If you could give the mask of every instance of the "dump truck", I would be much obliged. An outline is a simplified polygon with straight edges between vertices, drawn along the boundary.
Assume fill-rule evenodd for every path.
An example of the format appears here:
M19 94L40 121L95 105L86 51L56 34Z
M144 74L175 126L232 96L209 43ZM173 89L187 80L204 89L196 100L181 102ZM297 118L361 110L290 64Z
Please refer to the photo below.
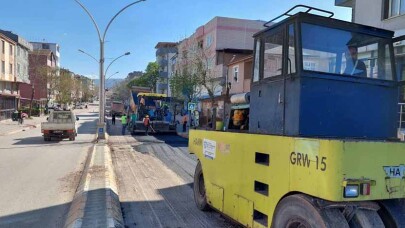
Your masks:
M394 32L386 30L334 19L332 12L306 6L298 6L305 10L295 13L296 7L265 24L266 28L254 35L254 57L249 105L239 110L249 110L245 118L239 116L237 120L249 125L247 129L241 129L241 123L231 124L229 131L191 130L189 136L189 151L198 157L194 178L194 196L197 207L203 211L213 209L246 227L300 228L351 227L374 227L405 228L405 144L397 139L398 94L401 83L396 73L393 48Z
M116 101L112 101L111 104L111 115L122 116L124 113L125 115L125 107L123 103L124 102Z

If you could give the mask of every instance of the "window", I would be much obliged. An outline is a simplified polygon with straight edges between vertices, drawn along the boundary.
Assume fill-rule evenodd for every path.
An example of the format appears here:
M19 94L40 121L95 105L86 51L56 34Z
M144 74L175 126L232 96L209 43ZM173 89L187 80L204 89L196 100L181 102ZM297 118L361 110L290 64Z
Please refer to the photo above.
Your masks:
M50 49L50 48L49 44L42 44L42 49Z
M11 64L9 64L9 74L13 74L13 65Z
M17 74L20 75L21 75L21 68L19 63L17 63Z
M283 42L283 31L280 31L270 36L265 39L264 50L264 59L263 66L264 64L263 74L263 78L267 78L279 75L283 74L282 73L282 64Z
M302 48L303 70L308 71L312 71L349 76L355 76L389 80L393 80L390 52L389 46L390 40L354 32L330 28L304 23L302 26Z
M9 48L10 51L9 52L10 55L13 55L13 47L10 43Z
M238 78L239 74L239 66L234 66L233 69L233 77L234 81L238 82L239 76Z
M5 54L5 41L2 40L1 43L2 43L1 48L2 46L2 53Z
M400 15L405 14L405 0L384 0L384 16L383 18L385 19L393 17Z
M260 67L260 47L261 43L260 40L258 40L256 41L255 52L254 62L253 77L253 82L255 82L259 81L259 76L260 70L259 65Z
M207 48L211 46L212 42L212 35L208 35L206 38L206 46Z
M294 24L290 24L289 27L288 37L289 41L288 58L288 73L292 73L291 74L296 72L296 66L295 47L295 32L294 28L295 28Z
M5 61L0 62L2 63L1 66L1 71L4 75L5 73Z
M17 56L20 56L20 48L21 47L17 46Z

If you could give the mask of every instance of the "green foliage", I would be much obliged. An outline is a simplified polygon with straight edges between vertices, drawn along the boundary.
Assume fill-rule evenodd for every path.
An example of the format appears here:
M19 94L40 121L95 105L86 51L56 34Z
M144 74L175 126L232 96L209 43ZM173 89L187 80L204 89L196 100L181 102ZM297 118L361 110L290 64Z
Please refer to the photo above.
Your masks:
M132 80L128 83L128 87L136 86L147 87L151 88L152 92L156 90L156 84L161 81L162 77L161 79L159 72L159 67L158 63L154 62L149 62L146 69L144 74L141 76Z
M197 94L197 89L200 84L200 81L196 74L192 74L189 70L186 65L183 65L181 72L178 72L170 78L169 82L172 93L173 98L174 97L181 98L179 99L185 98L189 100L193 100Z

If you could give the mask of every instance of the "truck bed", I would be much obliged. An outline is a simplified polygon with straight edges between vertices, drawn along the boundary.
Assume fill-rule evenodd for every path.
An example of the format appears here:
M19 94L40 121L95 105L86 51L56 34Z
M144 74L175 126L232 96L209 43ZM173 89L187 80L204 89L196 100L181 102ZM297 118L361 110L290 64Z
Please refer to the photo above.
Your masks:
M56 122L51 123L47 122L43 122L42 124L41 122L41 130L68 130L75 129L75 124L73 123L54 123Z

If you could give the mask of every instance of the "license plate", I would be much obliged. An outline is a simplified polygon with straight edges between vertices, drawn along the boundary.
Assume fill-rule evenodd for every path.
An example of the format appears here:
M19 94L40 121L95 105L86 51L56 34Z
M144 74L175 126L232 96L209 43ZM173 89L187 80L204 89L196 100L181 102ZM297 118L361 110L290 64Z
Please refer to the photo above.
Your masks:
M53 133L63 133L63 131L53 131Z
M384 166L384 171L386 172L386 176L392 178L402 178L404 177L405 169L405 165L402 165L398 166Z

